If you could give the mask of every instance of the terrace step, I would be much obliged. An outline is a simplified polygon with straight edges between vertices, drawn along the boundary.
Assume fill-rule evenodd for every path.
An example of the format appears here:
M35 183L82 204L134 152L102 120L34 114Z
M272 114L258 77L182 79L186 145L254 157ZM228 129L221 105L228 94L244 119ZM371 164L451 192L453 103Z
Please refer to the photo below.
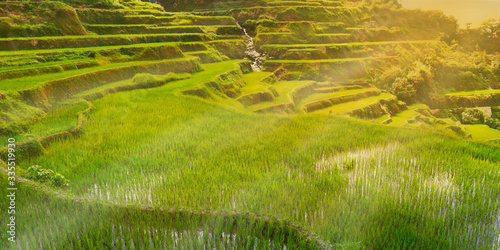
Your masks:
M145 25L117 25L89 24L84 25L87 31L93 32L99 35L118 34L150 34L173 33L205 33L199 26L185 26L181 27L173 26L167 26Z
M93 60L84 60L86 61L71 62L61 63L53 65L44 66L30 67L23 68L10 70L3 70L0 67L0 80L8 79L19 78L29 75L30 76L41 75L46 74L80 69L97 66L99 64Z
M345 22L349 24L354 24L361 14L361 12L358 8L341 6L337 7L319 6L288 6L261 6L232 9L233 15L237 19L239 19L240 14L248 16L249 15L255 15L255 19L262 15L274 17L276 21L306 21L329 22Z
M290 32L277 32L273 33L258 33L255 38L255 43L257 48L266 44L309 44L340 43L347 43L356 41L353 35L348 33L326 34L317 34L312 36L302 37L294 33Z
M238 10L245 10L257 8L278 8L303 7L340 7L344 4L340 1L306 1L308 2L300 1L228 1L224 2L219 2L214 4L214 9L197 10L192 12L201 15L218 15L225 14L230 15L231 11Z
M209 50L204 50L200 51L189 52L183 53L187 56L192 56L200 58L202 64L206 64L220 62L227 58L223 58L222 56L217 53L213 51Z
M331 105L327 105L321 108L308 111L312 113L333 114L337 114L342 115L351 113L355 110L359 110L372 105L375 106L380 104L378 100L391 98L394 97L390 94L384 93L380 93L377 95L373 95L362 98L354 99L349 101L336 103ZM380 110L379 111L377 107L377 117L386 113L381 111L382 109L380 105Z
M131 25L99 24L86 24L85 27L88 31L93 32L99 35L120 34L150 34L173 33L205 33L212 32L219 35L239 35L243 32L235 25L211 25L209 26L195 25L161 26L153 25Z
M0 57L0 68L9 67L18 67L28 65L38 64L39 62L40 57L36 56L29 56L27 57L13 57L15 58L9 57Z
M57 101L69 98L78 93L106 84L117 81L131 78L139 73L162 74L166 74L170 72L179 73L191 73L200 71L201 69L199 58L192 57L177 59L171 59L153 62L141 62L124 66L110 67L96 71L92 71L68 77L43 82L31 87L23 89L17 91L23 100L36 104L40 103Z
M141 43L175 42L210 41L211 40L207 35L195 33L193 34L158 34L136 35L126 35L88 36L73 36L51 37L25 38L12 38L0 39L0 50L34 50L43 49L66 48L97 47L95 46L126 45Z
M143 10L131 9L115 10L107 9L85 8L76 8L75 10L79 18L82 23L93 24L127 24L127 20L124 16L151 15L161 17L172 17L178 13L172 13L160 11Z
M263 65L263 69L267 71L273 71L281 67L282 67L289 71L301 71L313 68L320 70L326 70L330 69L334 70L339 69L346 69L350 67L362 67L363 63L379 61L380 60L390 60L396 57L361 57L359 58L351 58L329 59L307 60L266 60Z
M373 96L377 96L381 94L380 90L374 88L370 88L372 89L352 90L341 91L337 93L324 93L311 95L307 98L306 98L300 103L306 103L301 106L301 110L306 113L313 112L317 110L323 109L339 104L343 103L356 101L365 98ZM329 98L323 99L328 96L330 96ZM312 101L316 100L318 101Z
M357 104L347 109L343 113L364 118L375 118L384 115L392 115L406 109L406 105L398 101L397 98L389 94L384 94L368 82L357 80L348 80L350 81L330 82L306 82L291 88L282 88L278 85L283 82L277 82L276 88L273 86L273 91L261 91L246 95L242 103L246 106L251 106L253 111L259 113L294 113L298 112L331 113L330 107L347 103ZM338 107L346 109L342 105Z
M164 12L138 11L136 10L130 11L91 9L77 9L78 15L82 23L91 24L152 24L169 26L172 25L232 25L236 22L230 15L216 16L200 16L189 13L173 12L175 13Z
M343 2L337 1L312 1L308 2L298 1L235 1L231 2L222 2L214 4L215 9L234 9L254 7L269 6L285 6L289 7L296 6L341 6Z
M97 47L66 48L58 49L27 50L23 51L0 51L0 59L5 58L7 61L14 57L29 58L37 58L43 56L57 55L63 53L69 53L86 52L91 49L93 51L99 52L102 51L117 51L130 49L132 50L150 48L154 49L158 47L169 46L175 46L180 48L182 52L190 52L194 51L207 50L208 48L205 43L201 42L170 42L166 43L141 43L126 45L103 46ZM231 43L235 42L234 40L225 41ZM224 42L224 40L217 40L220 42Z
M323 108L315 110L311 113L314 113L348 115L359 118L364 119L368 119L383 118L383 116L390 117L396 114L408 109L405 103L401 102L394 96L390 94L386 93L382 93L379 95L363 98L353 101L340 103Z
M273 59L281 59L290 60L303 59L307 60L316 59L330 59L356 57L366 57L377 51L392 51L397 46L404 45L425 46L431 43L435 43L435 41L429 41L426 40L422 41L395 41L373 42L336 43L314 44L266 44L259 47L261 51Z

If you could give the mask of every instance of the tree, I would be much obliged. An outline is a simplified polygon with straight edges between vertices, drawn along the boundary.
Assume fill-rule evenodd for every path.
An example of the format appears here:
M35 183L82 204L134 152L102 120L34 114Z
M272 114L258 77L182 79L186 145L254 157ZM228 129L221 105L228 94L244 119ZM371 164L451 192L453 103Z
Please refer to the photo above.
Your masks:
M490 19L490 20L483 22L479 28L480 34L480 46L484 49L489 52L500 52L500 19L496 20L494 19Z

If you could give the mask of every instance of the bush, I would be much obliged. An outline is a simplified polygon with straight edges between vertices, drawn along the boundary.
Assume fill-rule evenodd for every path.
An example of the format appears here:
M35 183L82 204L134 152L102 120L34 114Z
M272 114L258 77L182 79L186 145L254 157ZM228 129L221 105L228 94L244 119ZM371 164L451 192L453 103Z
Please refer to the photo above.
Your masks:
M154 75L147 73L141 73L137 74L134 76L132 81L138 86L145 88L156 87L161 86L169 82L187 78L191 77L190 76L189 74L178 74L171 72L165 75Z
M136 74L133 78L133 82L139 85L144 84L151 84L151 83L160 81L159 77L153 75L148 73L138 73L140 74Z
M462 114L461 120L462 124L484 124L485 122L485 117L483 111L479 109L466 109Z
M492 116L490 117L493 118L500 119L500 107L491 107Z
M495 129L500 130L500 119L494 118L487 118L485 124L489 126L491 128Z
M64 176L49 169L45 169L37 165L28 168L27 172L25 173L24 177L37 182L51 186L58 187L65 187L69 186L69 182Z

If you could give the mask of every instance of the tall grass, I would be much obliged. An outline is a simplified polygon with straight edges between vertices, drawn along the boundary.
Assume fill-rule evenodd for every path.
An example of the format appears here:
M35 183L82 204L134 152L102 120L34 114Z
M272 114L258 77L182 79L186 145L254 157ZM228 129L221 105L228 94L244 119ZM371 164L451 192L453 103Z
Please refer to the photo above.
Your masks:
M470 246L482 248L492 247L498 234L499 192L498 162L500 154L497 148L417 131L371 125L344 118L316 115L276 116L258 115L236 112L192 98L175 95L180 90L193 87L225 71L232 61L207 66L209 70L195 74L191 78L149 90L140 90L108 96L95 102L96 112L90 115L86 133L75 139L58 142L47 148L45 155L20 162L21 168L36 164L60 173L71 180L70 193L92 199L119 203L171 208L188 208L230 211L235 210L273 216L298 223L315 232L332 244L374 247L423 247L462 248ZM110 224L94 226L109 233ZM90 234L91 242L99 236Z

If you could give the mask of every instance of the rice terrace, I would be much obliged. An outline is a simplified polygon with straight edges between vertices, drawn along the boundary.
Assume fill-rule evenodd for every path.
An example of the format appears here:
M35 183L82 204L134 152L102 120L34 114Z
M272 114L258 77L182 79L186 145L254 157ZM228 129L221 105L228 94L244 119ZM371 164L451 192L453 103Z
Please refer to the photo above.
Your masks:
M459 26L456 18L437 10L406 9L398 0L192 0L160 0L151 2L135 0L0 1L0 249L500 249L500 15L471 28Z

